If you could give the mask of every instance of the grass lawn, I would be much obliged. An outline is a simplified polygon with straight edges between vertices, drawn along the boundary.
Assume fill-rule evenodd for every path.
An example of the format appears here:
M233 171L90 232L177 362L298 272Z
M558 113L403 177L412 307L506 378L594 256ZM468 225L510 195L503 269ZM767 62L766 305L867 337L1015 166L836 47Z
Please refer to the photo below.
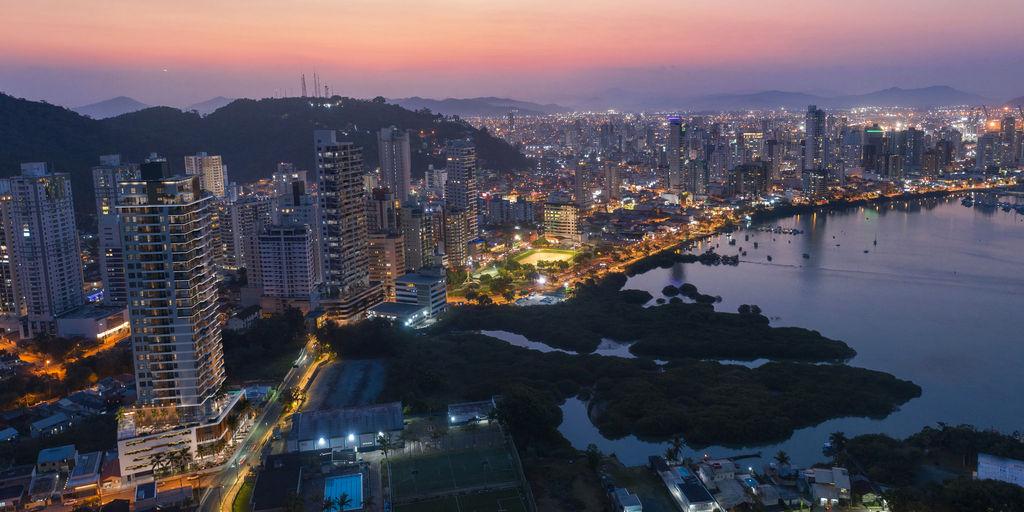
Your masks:
M471 512L527 512L525 499L518 488L516 488L459 496L447 496L415 503L395 506L395 512L448 512L452 511Z
M577 251L563 249L541 248L536 249L531 249L519 254L514 257L515 261L521 264L525 264L536 265L541 261L557 262L558 261L571 261L573 257L577 254Z
M481 486L505 484L517 481L517 477L510 455L504 447L455 452L419 457L392 460L390 465L393 493L396 501L402 501L423 495L451 492Z
M232 512L249 512L251 509L250 503L252 496L254 485L252 479L246 479L239 489L232 504Z

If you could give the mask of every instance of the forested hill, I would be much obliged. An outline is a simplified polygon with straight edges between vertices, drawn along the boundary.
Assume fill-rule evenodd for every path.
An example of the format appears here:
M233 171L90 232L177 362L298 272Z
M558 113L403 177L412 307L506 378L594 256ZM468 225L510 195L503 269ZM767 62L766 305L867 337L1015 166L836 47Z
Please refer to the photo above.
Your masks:
M80 216L91 216L94 203L89 169L98 163L99 154L121 153L127 161L141 162L152 151L166 157L175 171L182 171L183 156L201 151L222 155L228 167L230 181L245 182L270 176L279 161L293 162L301 168L310 169L313 163L312 131L319 128L332 128L344 131L342 138L363 147L365 165L369 170L378 164L376 130L391 125L412 130L413 176L421 176L428 164L443 165L443 159L437 148L448 138L471 137L476 141L481 167L499 170L527 168L529 162L516 147L467 125L426 111L412 111L377 100L360 100L338 97L327 100L332 106L313 105L307 98L291 98L258 100L238 99L206 116L167 107L154 107L102 120L93 120L62 107L0 95L0 176L17 174L21 162L44 161L73 176L75 199Z

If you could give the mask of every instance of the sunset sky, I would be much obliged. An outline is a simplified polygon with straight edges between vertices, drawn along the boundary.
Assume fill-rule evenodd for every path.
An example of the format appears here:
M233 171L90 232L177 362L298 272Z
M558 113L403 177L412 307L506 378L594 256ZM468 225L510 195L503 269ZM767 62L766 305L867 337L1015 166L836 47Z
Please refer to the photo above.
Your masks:
M699 94L777 89L826 93L859 93L892 86L949 85L1002 101L1024 92L1024 0L555 0L176 0L0 0L0 92L74 106L125 94L146 103L184 105L214 97L298 95L300 74L318 72L335 93L357 97L388 96L460 97L490 95L566 103L618 89L653 94Z

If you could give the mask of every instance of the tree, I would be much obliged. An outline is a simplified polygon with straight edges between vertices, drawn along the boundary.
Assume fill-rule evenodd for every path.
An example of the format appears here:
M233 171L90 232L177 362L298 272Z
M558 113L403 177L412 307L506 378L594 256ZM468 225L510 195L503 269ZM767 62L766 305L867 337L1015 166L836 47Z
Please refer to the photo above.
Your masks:
M670 446L666 450L665 454L667 459L672 460L678 460L683 448L683 443L682 439L679 435L675 435L670 442Z
M823 450L824 454L832 458L834 463L838 465L841 453L845 451L848 441L845 433L841 432L834 432L829 435L829 440L825 450Z
M784 451L779 450L775 455L774 458L780 467L784 467L789 466L790 462L790 458L788 454Z
M497 415L501 423L509 429L510 433L520 441L522 446L529 446L531 441L544 441L550 439L557 429L561 421L561 411L550 397L533 389L517 385L507 389L497 407Z
M333 512L338 506L338 501L333 498L326 496L322 502L322 508L323 512Z
M592 470L596 472L602 461L603 457L602 453L595 444L591 443L587 447L585 451L588 466Z
M392 446L390 434L381 433L376 439L377 444L380 448L385 459L385 461L389 461L388 460L389 453Z
M348 506L352 504L352 500L347 493L341 493L336 500L337 504L337 509L342 512Z

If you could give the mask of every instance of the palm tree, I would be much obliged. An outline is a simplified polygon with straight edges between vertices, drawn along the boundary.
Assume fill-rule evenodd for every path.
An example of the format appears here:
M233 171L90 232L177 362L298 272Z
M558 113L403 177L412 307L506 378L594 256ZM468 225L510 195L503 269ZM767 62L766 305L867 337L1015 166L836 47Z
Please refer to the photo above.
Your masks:
M328 496L323 498L322 507L323 512L331 512L337 508L338 508L338 501Z
M780 451L775 454L774 458L780 467L784 467L789 466L790 462L790 458L788 454L784 451Z
M338 511L342 511L346 509L344 508L352 504L352 500L347 493L341 493L336 499Z
M165 466L168 460L168 454L164 452L161 452L154 455L150 458L150 462L153 474L155 480L158 471Z

